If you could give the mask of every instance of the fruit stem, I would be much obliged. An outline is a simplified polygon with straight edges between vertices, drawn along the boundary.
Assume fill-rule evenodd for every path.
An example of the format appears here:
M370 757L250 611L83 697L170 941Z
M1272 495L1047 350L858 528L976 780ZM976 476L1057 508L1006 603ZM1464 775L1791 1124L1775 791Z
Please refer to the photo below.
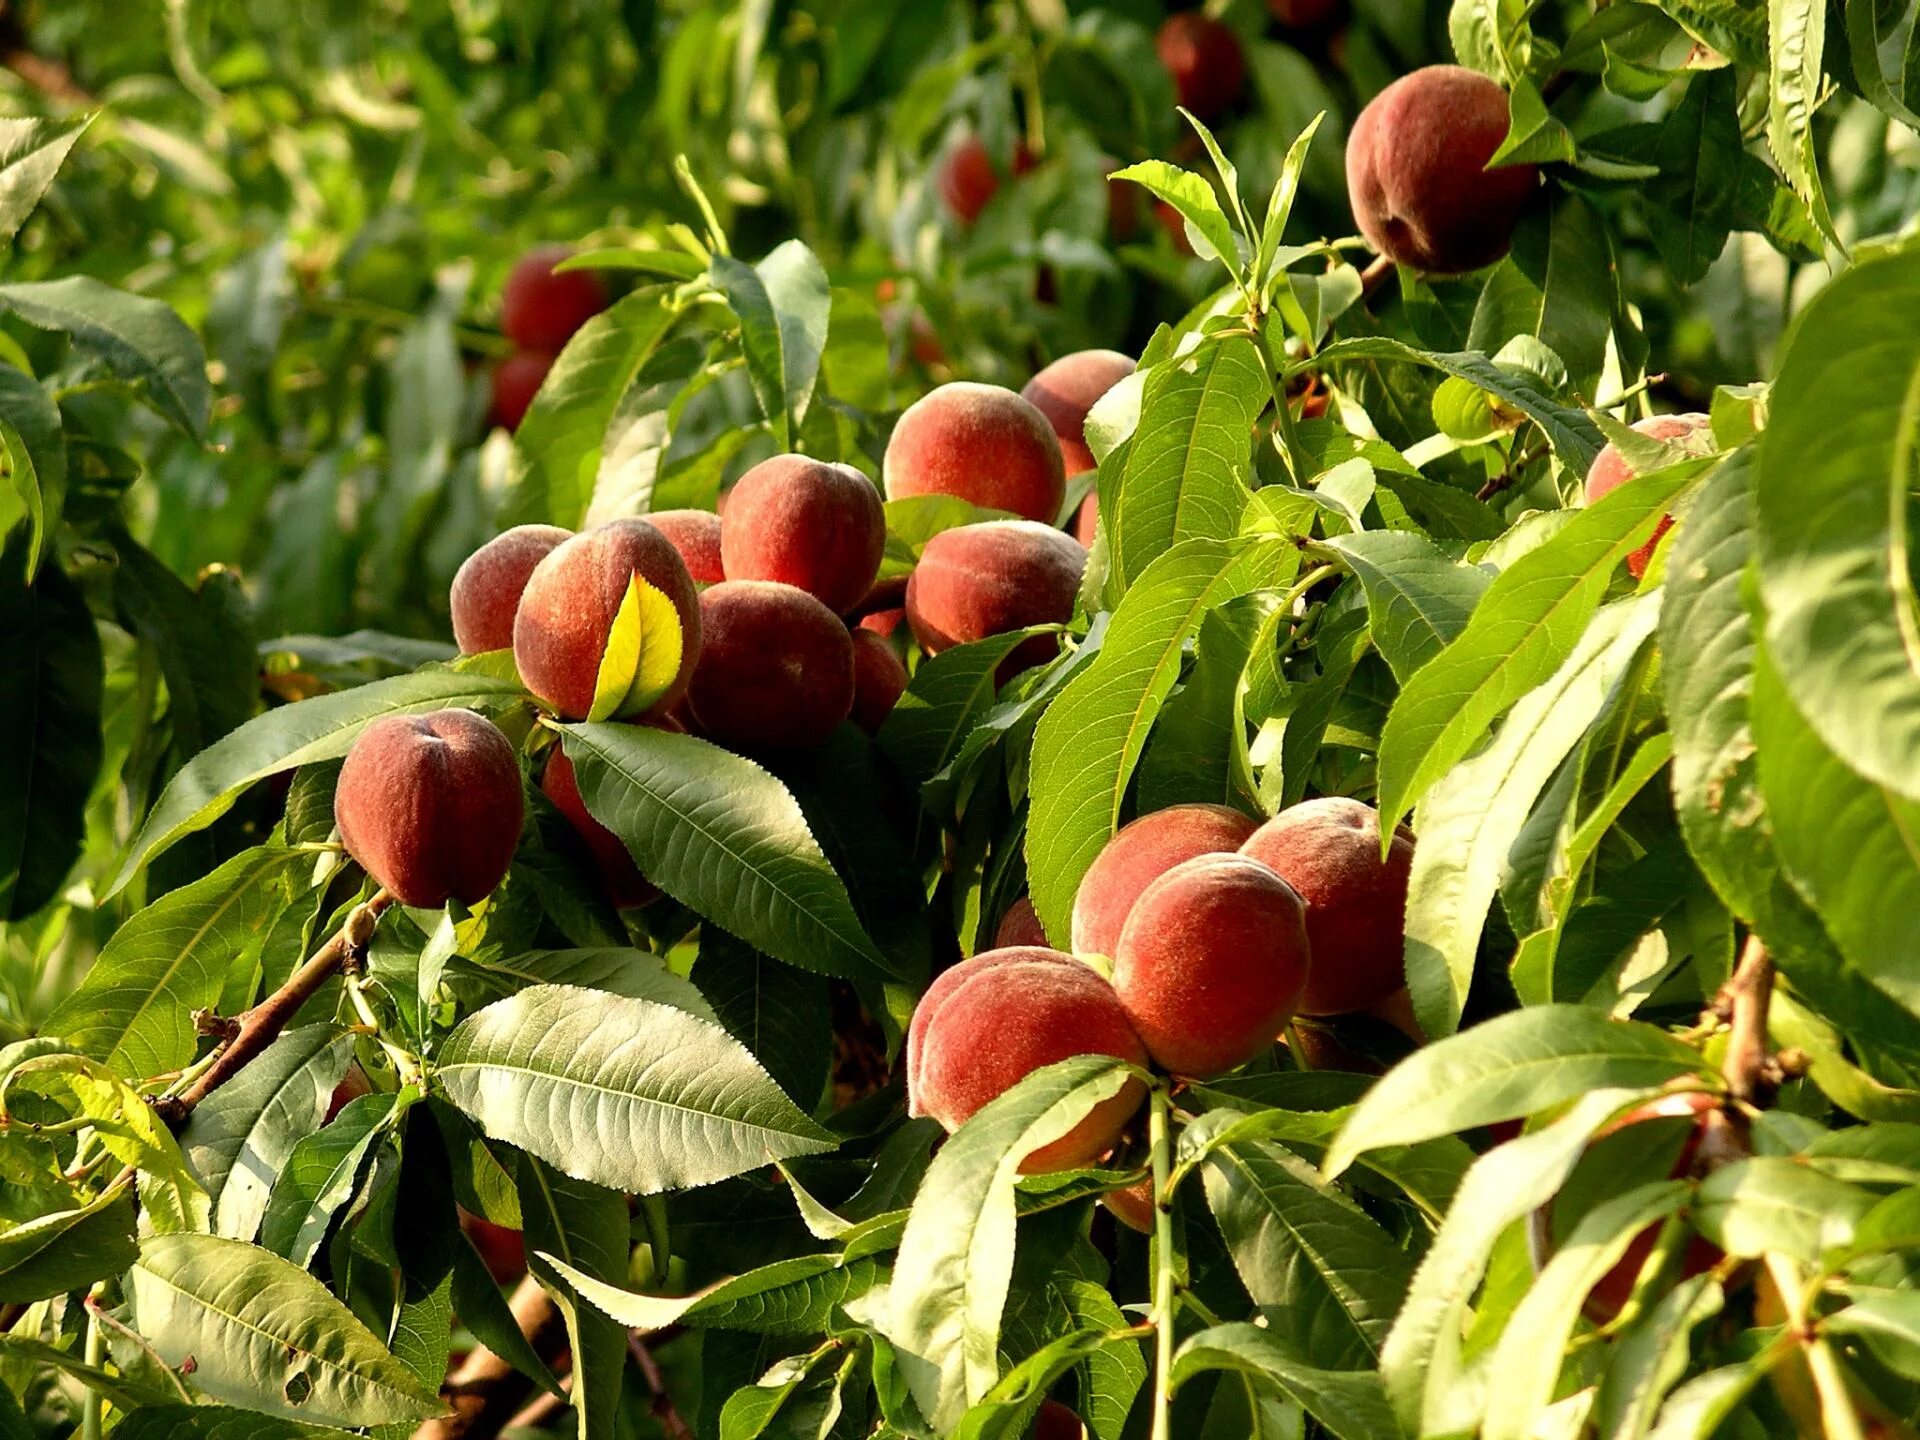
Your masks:
M1174 1330L1174 1267L1172 1255L1170 1101L1166 1083L1156 1084L1151 1094L1149 1132L1155 1203L1153 1258L1155 1286L1153 1313L1156 1351L1152 1440L1171 1440L1171 1377Z

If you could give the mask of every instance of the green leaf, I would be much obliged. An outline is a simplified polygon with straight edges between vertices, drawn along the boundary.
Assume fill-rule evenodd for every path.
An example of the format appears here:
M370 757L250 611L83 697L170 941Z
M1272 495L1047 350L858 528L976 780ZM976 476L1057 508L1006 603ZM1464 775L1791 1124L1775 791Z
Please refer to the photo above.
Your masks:
M49 1212L0 1230L0 1304L28 1304L71 1292L123 1272L139 1256L134 1210L124 1187L110 1190L82 1207Z
M1691 1213L1702 1234L1729 1254L1745 1259L1780 1252L1816 1266L1829 1253L1849 1245L1856 1225L1873 1207L1876 1197L1867 1190L1830 1177L1789 1157L1757 1156L1721 1167L1701 1183Z
M1896 318L1920 297L1920 250L1862 263L1823 288L1794 322L1770 401L1770 421L1759 442L1755 517L1767 648L1805 718L1838 758L1878 785L1920 800L1920 610L1908 564L1908 511L1914 450L1920 443L1920 338ZM1836 443L1832 420L1839 404L1848 418L1844 443Z
M1581 1006L1545 1005L1509 1013L1423 1047L1387 1074L1363 1097L1329 1152L1323 1168L1329 1176L1339 1175L1361 1152L1385 1145L1408 1144L1474 1127L1534 1114L1599 1089L1652 1089L1699 1069L1700 1053L1651 1025L1611 1020L1601 1011Z
M1168 551L1148 566L1115 610L1099 655L1060 692L1036 727L1031 767L1031 804L1026 851L1032 898L1048 934L1064 935L1078 882L1119 823L1128 786L1160 709L1179 674L1184 646L1209 611L1236 596L1281 581L1298 562L1297 551L1287 542L1268 539L1240 541L1190 540Z
M1470 348L1495 354L1494 368L1512 377L1525 372L1507 361L1505 348L1518 336L1541 343L1564 365L1575 391L1592 394L1607 360L1610 333L1619 304L1618 268L1604 221L1577 194L1548 190L1540 202L1529 207L1514 234L1510 256L1492 272L1476 306L1468 341ZM1538 373L1526 377L1550 390L1569 383L1565 375L1547 387Z
M188 1164L214 1200L213 1232L234 1239L251 1240L264 1214L272 1186L298 1141L319 1127L332 1093L344 1075L352 1057L352 1037L325 1023L286 1031L238 1074L199 1103L179 1139Z
M1147 160L1113 171L1108 179L1136 182L1177 210L1204 244L1194 247L1202 259L1219 258L1233 270L1239 264L1239 248L1232 227L1213 185L1202 176L1160 160Z
M1333 537L1324 543L1345 560L1366 594L1374 643L1402 684L1461 633L1495 577L1489 568L1461 563L1432 540L1416 532L1388 530Z
M1405 1294L1413 1262L1393 1238L1353 1202L1315 1175L1310 1166L1279 1144L1250 1140L1222 1146L1208 1158L1204 1171L1207 1200L1242 1281L1272 1328L1287 1335L1305 1361L1325 1370L1369 1369L1377 1362L1379 1347Z
M923 661L877 736L880 748L905 778L921 785L943 769L996 700L998 666L1020 643L1045 630L1037 626L955 646Z
M392 1133L401 1112L396 1094L376 1091L351 1100L329 1124L296 1142L274 1186L261 1223L261 1244L304 1269L311 1264L339 1211L352 1198L376 1144ZM404 1097L409 1107L415 1097L411 1091Z
M181 1406L149 1406L129 1414L113 1433L122 1440L347 1440L351 1432L268 1417L256 1411L213 1405Z
M1596 1130L1637 1096L1637 1090L1603 1089L1584 1092L1566 1114L1544 1129L1510 1142L1481 1157L1469 1172L1453 1206L1416 1271L1408 1296L1382 1349L1380 1372L1399 1422L1410 1434L1467 1434L1478 1428L1471 1390L1465 1383L1461 1338L1468 1307L1501 1232L1552 1198L1576 1163ZM1465 1034L1421 1052L1415 1062L1441 1048L1462 1046ZM1364 1112L1391 1080L1391 1076L1361 1105ZM1542 1016L1543 1010L1530 1010L1506 1019ZM1501 1022L1496 1021L1467 1034L1485 1033Z
M620 397L605 427L600 457L583 523L588 529L616 518L642 515L653 509L656 491L673 439L675 426L688 401L701 390L695 379L705 361L707 347L690 335L666 343L648 357Z
M1584 476L1604 442L1590 418L1582 410L1558 405L1540 389L1534 379L1520 371L1504 369L1478 351L1443 353L1428 352L1386 337L1362 337L1336 342L1321 349L1315 357L1288 366L1289 376L1310 368L1317 369L1350 361L1381 360L1402 362L1434 368L1470 382L1500 398L1538 423L1556 455L1569 470Z
M419 1420L440 1410L438 1399L349 1311L314 1278L267 1251L233 1240L207 1235L182 1234L147 1237L130 1278L138 1328L166 1364L177 1367L191 1356L193 1385L215 1399L282 1418L353 1427Z
M1619 687L1638 678L1638 659L1651 638L1660 611L1657 595L1625 599L1598 612L1556 674L1519 700L1490 743L1437 778L1416 812L1418 835L1408 889L1405 956L1408 983L1422 1029L1434 1037L1454 1032L1470 986L1480 937L1511 852L1539 798L1568 754L1618 699Z
M1290 218L1311 144L1326 115L1323 110L1311 120L1290 145L1271 193L1262 226L1257 255L1251 272L1256 286L1263 289L1271 278L1282 237Z
M1813 133L1815 113L1825 88L1824 61L1827 8L1821 0L1768 0L1768 106L1766 131L1768 146L1786 179L1805 203L1821 234L1835 247L1844 250L1827 205L1819 173L1819 163Z
M0 650L0 692L11 698L0 710L0 866L0 920L24 919L57 896L82 848L86 830L86 808L102 758L100 723L103 682L101 645L96 625L79 590L57 566L44 566L33 585L24 584L28 542L25 532L16 528L0 550L0 631L8 640Z
M1442 776L1473 750L1498 716L1564 665L1595 613L1617 568L1646 538L1673 497L1708 462L1696 461L1640 477L1579 512L1555 535L1508 566L1493 580L1462 633L1406 684L1390 712L1380 738L1380 812L1397 821Z
M472 1332L475 1338L548 1393L558 1395L563 1393L548 1367L518 1323L501 1290L470 1238L463 1233L454 1249L449 1297L462 1325Z
M1556 1389L1588 1292L1619 1264L1642 1231L1676 1213L1689 1196L1689 1187L1679 1181L1640 1186L1603 1202L1586 1215L1544 1268L1511 1315L1489 1362L1501 1383L1489 1387L1485 1422L1480 1434L1487 1440L1531 1440L1542 1417L1556 1397Z
M1549 109L1538 88L1523 75L1515 78L1509 97L1510 122L1507 135L1487 163L1488 168L1517 163L1544 164L1574 160L1577 147L1571 132Z
M1043 1067L983 1107L947 1141L927 1173L910 1214L895 1265L884 1332L897 1350L900 1367L915 1401L936 1427L950 1428L969 1405L983 1397L997 1380L999 1324L1012 1275L1016 1217L1015 1186L1017 1168L1026 1155L1070 1132L1095 1106L1135 1081L1130 1067L1110 1057L1086 1055Z
M791 1104L749 1052L717 1026L667 1005L544 984L487 1007L464 1020L442 1046L435 1074L448 1096L493 1138L514 1144L578 1179L626 1192L649 1194L722 1180L783 1158L833 1149L835 1141Z
M1679 101L1660 125L1649 158L1660 166L1660 174L1646 184L1649 229L1663 260L1677 283L1689 286L1702 279L1723 250L1735 217L1735 204L1745 156L1743 152L1735 71L1730 68L1691 77Z
M1612 1362L1601 1382L1595 1409L1600 1432L1610 1440L1644 1440L1651 1432L1656 1413L1670 1391L1685 1375L1691 1359L1691 1338L1694 1328L1719 1315L1725 1304L1724 1288L1709 1274L1683 1278L1645 1314L1619 1335Z
M1117 464L1104 464L1100 511L1116 584L1122 589L1141 577L1151 562L1181 542L1196 539L1224 540L1236 535L1253 479L1249 439L1253 424L1271 397L1269 374L1257 344L1242 335L1202 343L1192 351L1141 371L1144 388L1138 423Z
M604 1280L625 1274L630 1255L628 1199L614 1191L573 1180L529 1156L520 1158L518 1182L521 1209L526 1219L524 1240L531 1273L551 1295L565 1320L573 1365L571 1395L579 1440L612 1440L617 1433L618 1415L628 1352L628 1333L588 1305L583 1305L575 1291L544 1256L558 1257L578 1272Z
M811 1111L825 1092L833 1061L834 1041L828 983L822 978L772 960L717 927L702 926L694 974L697 985L713 1006L715 1021L751 1052L782 1090Z
M844 884L823 855L793 797L779 781L753 762L693 737L617 723L562 726L588 812L622 838L642 872L661 889L759 950L789 964L842 978L883 979L903 973L899 962L880 953L860 925Z
M669 285L640 288L584 324L561 353L515 434L500 524L551 523L574 529L587 513L602 462L605 438L618 404L681 316Z
M0 240L11 242L53 181L75 143L92 122L93 114L61 120L40 117L0 121Z
M474 979L496 993L508 993L537 984L554 984L608 992L630 998L661 1002L711 1021L716 1015L706 996L690 980L670 969L664 958L645 950L622 946L557 950L531 950L505 957L490 956L481 961L461 961L457 974Z
M780 450L788 449L800 432L818 376L827 337L831 296L826 271L812 251L798 239L786 241L753 267L722 255L712 261L713 282L725 295L741 323L741 339L750 380Z
M882 1274L880 1264L872 1259L847 1260L839 1254L817 1254L781 1259L688 1296L668 1297L633 1292L592 1278L551 1257L546 1257L585 1300L627 1327L654 1331L678 1324L703 1329L741 1330L781 1336L816 1336L830 1326L834 1309L865 1294Z
M57 532L63 511L67 484L67 444L59 410L52 399L34 378L10 365L0 365L0 436L4 436L6 467L9 481L26 511L28 530L24 577L29 584L35 579L49 540ZM0 530L6 529L5 509L0 507Z
M1851 1304L1820 1321L1823 1333L1859 1336L1866 1341L1878 1358L1909 1381L1920 1375L1920 1295L1907 1291L1874 1291L1856 1292Z
M1175 1356L1172 1379L1176 1388L1209 1371L1230 1371L1250 1376L1273 1388L1311 1415L1337 1440L1396 1440L1404 1434L1382 1390L1379 1377L1371 1371L1330 1370L1315 1365L1296 1347L1287 1331L1241 1323L1228 1323L1203 1330L1183 1340Z
M1138 806L1143 814L1181 803L1214 803L1258 811L1258 794L1248 752L1244 677L1257 647L1270 643L1280 619L1278 595L1265 591L1236 598L1206 613L1196 637L1194 663L1180 687L1168 699L1139 767Z
M68 334L76 347L97 359L121 379L143 388L145 399L160 415L196 441L204 437L212 403L206 356L200 339L170 306L161 301L119 290L87 276L74 275L58 280L26 282L0 286L0 306L36 328Z
M448 707L474 707L511 702L525 696L517 681L492 678L477 672L438 670L394 677L269 710L221 739L174 775L135 837L106 895L117 894L148 861L184 836L205 827L228 811L242 790L268 776L306 764L343 757L368 723L389 714L417 714Z
M205 878L171 892L138 913L114 933L87 974L46 1019L42 1028L131 1077L152 1077L179 1069L193 1058L198 1044L193 1012L215 1006L233 965L256 944L278 908L273 880L304 857L300 852L264 846L242 852Z

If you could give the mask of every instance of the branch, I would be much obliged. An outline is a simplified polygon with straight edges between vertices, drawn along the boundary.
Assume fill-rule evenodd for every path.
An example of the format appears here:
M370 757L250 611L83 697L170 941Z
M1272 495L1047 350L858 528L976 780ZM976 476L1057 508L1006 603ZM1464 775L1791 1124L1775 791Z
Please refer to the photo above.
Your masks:
M1770 1101L1778 1084L1778 1070L1769 1066L1768 1018L1775 974L1772 960L1759 936L1749 933L1736 971L1716 998L1716 1009L1724 1004L1731 1028L1722 1068L1733 1099L1750 1104L1764 1104Z
M663 1374L647 1345L638 1333L629 1333L629 1351L653 1394L651 1413L659 1424L667 1440L694 1440L694 1433L678 1413L666 1388Z
M351 955L364 955L379 917L395 900L384 888L350 913L338 933L291 975L279 989L239 1016L230 1040L217 1053L217 1058L183 1093L157 1101L156 1110L169 1125L178 1127L205 1097L234 1076L271 1044L318 989L341 969Z
M441 1390L453 1413L428 1420L416 1429L411 1440L483 1440L498 1435L521 1407L533 1383L485 1346L477 1346L448 1378ZM551 1359L565 1345L564 1317L531 1273L520 1281L508 1304L516 1324L542 1359Z
M1396 267L1393 261L1383 254L1368 264L1361 272L1362 292L1362 301L1370 300L1395 272Z

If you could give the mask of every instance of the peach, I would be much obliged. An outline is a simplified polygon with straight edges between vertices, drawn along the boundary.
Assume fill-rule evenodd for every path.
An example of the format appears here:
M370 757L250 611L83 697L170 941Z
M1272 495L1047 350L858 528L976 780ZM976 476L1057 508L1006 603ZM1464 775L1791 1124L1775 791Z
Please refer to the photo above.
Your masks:
M1086 417L1095 403L1136 368L1133 360L1117 351L1096 349L1071 353L1051 363L1031 378L1020 393L1047 418L1059 441L1067 477L1097 469L1097 463L1083 433Z
M1638 433L1657 440L1687 444L1690 449L1697 444L1711 445L1711 418L1706 414L1686 413L1648 417L1634 423L1631 428ZM1614 444L1608 442L1597 455L1586 476L1585 489L1587 503L1593 504L1636 475ZM1662 515L1650 539L1626 559L1630 576L1636 579L1643 577L1657 547L1673 523L1671 515Z
M977 134L969 133L954 145L939 164L936 179L937 189L948 211L964 225L972 225L997 193L1001 177L984 142ZM1037 162L1023 140L1016 143L1012 159L1012 175L1017 178L1033 169Z
M1143 1066L1147 1056L1112 988L1099 974L1065 954L1039 947L1017 947L984 952L939 975L921 998L910 1023L905 1059L910 1114L932 1116L951 1133L979 1109L1036 1070L1078 1055L1109 1055ZM1029 1174L1080 1168L1110 1150L1146 1095L1143 1083L1131 1078L1117 1095L1100 1103L1071 1132L1028 1155L1020 1169Z
M350 1064L342 1079L332 1092L322 1121L323 1125L331 1123L348 1103L372 1092L372 1084L364 1069L357 1061Z
M1305 905L1298 894L1266 865L1240 854L1205 854L1176 865L1146 887L1129 912L1114 953L1113 989L1156 1064L1176 1074L1203 1078L1228 1071L1267 1051L1292 1017L1307 980L1309 956Z
M497 536L472 553L456 572L450 591L451 622L456 642L462 654L474 654L512 647L514 616L534 567L573 533L559 527L538 524L513 527Z
M433 909L454 898L472 906L487 897L505 877L518 842L524 810L520 769L514 747L491 722L468 710L448 709L421 714L390 714L367 724L348 751L335 790L335 821L347 853L403 905Z
M1060 445L1047 418L1031 402L1000 386L954 381L936 388L903 411L893 430L883 458L884 487L889 500L929 494L953 495L978 506L1052 525L1064 500L1065 474Z
M877 733L907 687L909 678L905 665L889 640L871 629L857 627L851 631L854 669L854 698L851 715L856 724L869 734Z
M1103 848L1081 880L1072 910L1071 943L1075 953L1113 955L1128 914L1147 886L1176 865L1204 854L1235 852L1255 832L1255 822L1238 811L1214 804L1187 804L1166 808L1140 817L1120 828Z
M857 628L882 636L890 636L895 633L905 618L904 606L873 611L860 618Z
M458 1209L458 1223L496 1283L504 1286L513 1284L527 1271L523 1233L495 1223L463 1209Z
M1702 1092L1675 1092L1637 1107L1598 1132L1597 1141L1631 1126L1653 1120L1692 1117L1694 1122L1679 1143L1678 1152L1668 1175L1673 1179L1685 1178L1693 1171L1698 1155L1706 1116L1719 1106L1715 1096ZM1626 1306L1644 1265L1658 1240L1659 1225L1649 1225L1633 1238L1621 1260L1601 1278L1589 1292L1583 1308L1587 1317L1596 1324L1607 1324ZM1682 1255L1681 1278L1702 1274L1719 1262L1724 1252L1700 1235L1691 1236Z
M1457 274L1489 265L1506 254L1517 222L1537 184L1537 167L1521 164L1490 170L1484 168L1505 139L1509 125L1508 96L1492 79L1461 66L1437 65L1417 70L1391 83L1362 110L1349 137L1345 159L1350 203L1361 231L1379 254L1401 265L1436 274Z
M511 430L516 430L533 402L556 358L552 351L520 350L495 363L490 372L491 402L490 423Z
M524 350L559 351L588 320L608 307L609 299L603 282L594 271L554 272L554 268L572 253L568 246L541 246L527 253L513 266L502 289L501 330Z
M1077 508L1069 531L1084 548L1091 550L1098 533L1098 491L1090 488Z
M713 512L693 509L678 509L647 514L644 519L666 537L680 555L694 583L703 586L717 583L726 578L722 562L722 526L720 516Z
M814 747L824 742L851 713L855 691L855 655L850 633L840 618L808 592L772 581L730 580L708 588L700 597L703 649L687 696L698 729L722 745L747 750L782 750Z
M958 527L936 534L926 545L908 584L905 611L914 636L924 652L933 656L952 646L1039 624L1063 624L1072 618L1087 553L1077 541L1052 527L1030 521L1003 521ZM1042 634L1019 644L1000 667L999 682L1050 658L1059 650L1056 636Z
M601 659L633 576L666 595L681 623L681 664L667 691L644 710L652 716L669 712L684 695L701 650L701 599L680 553L662 533L643 520L622 518L570 538L539 562L529 579L514 621L514 653L519 674L530 691L568 719L582 719L591 711ZM630 708L625 706L612 718L631 718Z
M1291 29L1314 29L1329 20L1339 9L1339 0L1269 0L1268 7L1270 16L1284 27Z
M1069 1407L1048 1399L1040 1406L1030 1433L1030 1440L1082 1440L1085 1430L1078 1416Z
M818 461L802 455L779 455L751 467L731 489L728 519L721 536L723 565L727 579L773 581L803 589L838 614L852 609L869 593L878 573L886 542L886 516L877 490L862 473L848 465Z
M644 878L623 841L590 813L579 790L575 768L561 746L555 745L550 752L541 782L542 791L574 828L591 856L611 904L620 909L639 907L658 897L659 890Z
M1156 49L1161 63L1173 80L1179 104L1204 122L1226 111L1240 97L1246 78L1245 59L1238 39L1229 26L1198 11L1185 11L1168 16L1156 33Z
M1379 1003L1406 984L1403 958L1406 896L1413 851L1413 838L1404 830L1396 832L1387 860L1381 861L1378 811L1359 801L1342 796L1303 801L1265 823L1241 847L1241 852L1270 866L1307 901L1307 930L1315 962L1298 1010L1305 1015L1340 1015Z
M1129 1186L1107 1192L1101 1198L1101 1202L1120 1223L1141 1234L1152 1234L1155 1227L1156 1209L1151 1174Z
M1025 946L1047 948L1049 942L1030 898L1023 896L1014 901L1002 916L994 934L993 948L1000 949Z

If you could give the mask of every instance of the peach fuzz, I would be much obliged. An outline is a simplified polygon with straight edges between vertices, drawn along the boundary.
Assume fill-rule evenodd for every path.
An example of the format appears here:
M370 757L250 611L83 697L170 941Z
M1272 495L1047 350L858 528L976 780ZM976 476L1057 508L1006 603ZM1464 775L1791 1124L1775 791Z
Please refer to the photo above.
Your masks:
M1147 886L1176 865L1204 854L1236 852L1256 830L1255 822L1236 810L1213 804L1188 804L1166 808L1135 819L1115 833L1083 876L1075 897L1071 925L1071 943L1075 953L1113 955L1128 914Z
M852 609L866 597L877 577L886 542L886 516L878 493L867 477L848 465L818 461L802 455L778 455L751 467L730 490L728 519L721 531L721 551L726 579L776 581L805 590L838 614Z
M816 598L794 587L764 581L730 580L708 588L700 597L703 649L687 695L698 731L726 746L745 750L787 750L822 744L851 713L855 691L854 645L843 621Z
M904 411L892 431L882 463L887 499L933 494L953 495L979 507L1001 511L1049 525L1056 521L1065 494L1065 473L1060 444L1048 419L1029 401L1004 387L963 381L938 386Z
M474 551L460 566L450 588L451 623L456 642L462 654L474 654L512 647L514 616L534 567L573 533L550 525L524 525L510 528Z
M1039 410L1053 428L1061 448L1066 475L1070 477L1098 468L1083 431L1088 412L1106 393L1135 370L1135 361L1117 351L1096 349L1071 353L1049 364L1033 376L1019 393Z
M942 532L927 542L907 586L905 611L915 639L926 653L934 656L951 647L1039 624L1063 624L1072 618L1087 553L1071 536L1032 521L1003 521L964 526ZM1053 657L1059 646L1055 636L1041 635L1019 644L1000 667L999 681Z
M1059 952L1038 947L1016 947L982 953L942 973L922 996L909 1026L905 1059L910 1114L931 1116L951 1131L1032 1072L1078 1055L1110 1055L1140 1066L1147 1056L1110 985L1090 968ZM1110 1149L1145 1097L1145 1085L1130 1078L1119 1094L1097 1105L1072 1131L1028 1155L1020 1169L1029 1174L1076 1168L1090 1163Z

